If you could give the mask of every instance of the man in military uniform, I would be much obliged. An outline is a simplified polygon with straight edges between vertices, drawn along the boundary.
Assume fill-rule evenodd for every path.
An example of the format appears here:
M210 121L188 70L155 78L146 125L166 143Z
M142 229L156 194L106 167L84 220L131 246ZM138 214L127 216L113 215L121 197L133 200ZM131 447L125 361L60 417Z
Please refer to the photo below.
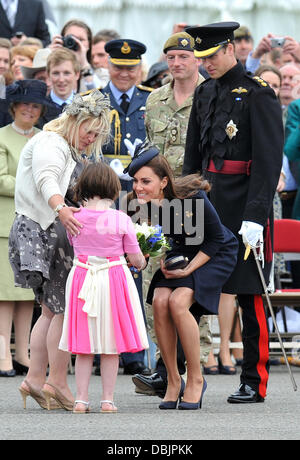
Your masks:
M148 88L141 85L135 86L139 75L141 63L141 57L146 51L146 46L138 41L126 39L109 40L105 45L105 50L109 56L108 67L110 78L108 85L100 91L109 95L111 103L111 131L112 141L104 147L103 153L110 163L114 160L119 160L118 162L114 161L110 166L119 165L115 170L119 174L122 186L122 190L129 191L132 189L132 180L128 175L127 177L122 174L123 170L131 161L131 156L124 142L126 138L133 144L136 139L144 140L146 135L144 122L146 101L153 88Z
M135 40L123 39L110 40L105 45L105 51L109 54L108 65L110 80L107 86L101 90L103 94L108 94L110 98L111 108L110 121L111 119L111 133L112 139L110 143L103 148L104 157L108 160L113 168L118 173L121 182L122 190L129 191L132 189L132 178L123 174L123 169L131 162L131 157L124 142L127 139L134 143L135 139L144 140L146 135L145 130L144 121L146 101L152 89L140 85L136 86L136 82L139 75L141 61L141 57L146 51L145 45ZM144 365L144 351L135 353L123 353L122 358L124 366L124 373L133 375L138 372L142 374L149 374L150 370ZM133 274L140 298L142 304L142 275L135 273Z
M205 68L211 77L198 87L195 93L188 129L183 174L189 174L199 171L205 175L212 184L210 198L222 221L238 238L240 245L237 266L222 292L236 294L243 313L243 337L244 355L240 388L227 399L231 403L250 403L263 402L266 395L269 367L268 332L265 311L261 295L263 291L252 250L248 258L244 260L245 246L252 248L260 246L260 253L264 258L264 273L268 285L272 256L272 204L282 165L283 137L283 130L280 107L273 91L263 80L247 75L241 63L236 60L234 52L233 31L239 27L239 23L231 22L189 28L188 31L195 39L196 54L203 59ZM262 242L264 242L264 257L262 253Z
M246 65L247 58L249 54L249 53L253 51L253 38L249 29L245 26L240 26L239 28L234 31L235 54L236 57L247 70Z
M146 106L145 123L147 138L159 148L161 154L165 156L173 170L175 176L181 176L188 123L195 89L205 79L198 73L198 59L195 57L193 48L194 42L193 38L188 34L184 32L180 32L171 36L166 42L163 49L173 80L173 81L152 92L147 100Z
M185 148L187 127L195 89L204 79L198 72L198 60L194 54L194 39L185 32L179 32L171 36L166 42L163 48L173 81L152 92L147 99L145 122L147 138L159 148L161 154L165 156L170 164L175 176L181 176ZM155 373L150 376L136 375L132 378L139 393L154 394L163 397L167 384L166 369L160 356L156 366ZM200 333L201 361L205 363L211 348L212 342L209 316L202 316L200 323ZM149 260L147 268L143 271L143 283L144 299L147 295L148 289L155 271L160 267L161 256ZM153 323L152 307L145 305L147 319L148 331L153 341L156 342ZM178 366L180 373L185 373L185 357L180 343L178 340ZM196 320L199 322L199 315ZM197 313L195 308L195 317Z

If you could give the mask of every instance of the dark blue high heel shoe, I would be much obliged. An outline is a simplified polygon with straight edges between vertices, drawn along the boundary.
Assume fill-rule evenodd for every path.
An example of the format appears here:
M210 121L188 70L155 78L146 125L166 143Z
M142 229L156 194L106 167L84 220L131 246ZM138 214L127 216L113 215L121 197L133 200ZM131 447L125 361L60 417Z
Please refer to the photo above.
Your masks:
M165 410L176 409L178 401L180 402L183 396L185 388L185 383L181 376L181 386L177 401L162 401L159 406L159 409Z
M199 402L195 403L185 402L187 401L181 401L178 406L178 409L181 410L194 410L201 409L202 405L203 395L207 388L207 383L205 379L203 381L203 386L200 399Z
M15 371L17 376L18 375L27 375L29 368L27 366L23 365L20 363L14 360L13 361L13 368Z

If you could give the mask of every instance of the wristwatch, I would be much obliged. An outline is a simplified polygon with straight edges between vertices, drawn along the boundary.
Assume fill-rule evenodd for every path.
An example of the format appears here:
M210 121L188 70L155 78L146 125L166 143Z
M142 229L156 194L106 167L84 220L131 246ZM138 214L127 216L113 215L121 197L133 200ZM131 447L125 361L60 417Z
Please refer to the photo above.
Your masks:
M67 207L68 206L64 203L62 203L58 204L55 208L54 211L58 217L59 212L63 207Z

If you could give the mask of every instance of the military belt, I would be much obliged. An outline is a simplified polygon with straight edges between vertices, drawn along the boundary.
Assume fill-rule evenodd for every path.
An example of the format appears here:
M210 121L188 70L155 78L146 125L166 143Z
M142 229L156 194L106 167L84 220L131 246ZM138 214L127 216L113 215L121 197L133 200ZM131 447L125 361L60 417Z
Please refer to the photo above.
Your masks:
M208 166L206 170L210 172L224 174L228 174L232 175L239 174L245 174L249 177L251 170L251 166L252 160L248 161L240 161L224 160L224 162L221 169L216 169L216 168L212 159L211 159Z

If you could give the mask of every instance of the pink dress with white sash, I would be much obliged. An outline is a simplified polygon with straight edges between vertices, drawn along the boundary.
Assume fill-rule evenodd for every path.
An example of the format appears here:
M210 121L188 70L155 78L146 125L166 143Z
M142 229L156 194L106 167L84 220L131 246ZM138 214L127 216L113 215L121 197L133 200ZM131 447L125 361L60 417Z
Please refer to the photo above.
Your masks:
M59 348L76 354L119 354L123 352L135 352L148 348L148 343L146 330L138 293L131 273L124 257L124 253L136 253L140 252L134 228L130 219L125 213L112 209L98 211L82 208L76 215L76 219L83 224L83 228L78 236L74 237L68 235L75 252L74 264L69 275L66 286L66 307L62 335Z

